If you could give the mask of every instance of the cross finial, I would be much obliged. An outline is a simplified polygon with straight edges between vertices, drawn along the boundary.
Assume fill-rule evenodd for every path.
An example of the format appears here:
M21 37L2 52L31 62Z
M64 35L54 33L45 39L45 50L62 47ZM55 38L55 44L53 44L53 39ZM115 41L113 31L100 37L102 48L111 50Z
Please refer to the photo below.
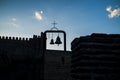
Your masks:
M55 29L58 30L57 26L56 28L57 23L55 21L51 24L53 24L53 28L52 26L51 30Z
M57 23L55 21L52 23L53 25L54 28L56 24L57 26Z

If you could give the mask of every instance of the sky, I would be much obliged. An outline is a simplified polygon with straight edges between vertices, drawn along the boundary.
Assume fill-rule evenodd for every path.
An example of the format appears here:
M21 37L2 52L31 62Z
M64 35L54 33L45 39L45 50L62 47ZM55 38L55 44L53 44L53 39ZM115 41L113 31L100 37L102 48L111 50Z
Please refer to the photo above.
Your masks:
M55 25L59 30L63 30L66 32L67 36L67 50L71 50L71 43L73 40L73 39L77 37L89 35L93 33L99 33L116 34L120 34L120 0L0 0L0 36L7 36L22 37L26 37L30 38L34 35L39 35L46 30L50 30L53 26L52 22L56 21L57 25ZM59 46L55 45L49 45L49 42L52 37L51 36L52 34L48 34L47 37L47 45L48 49L58 49L63 50L63 44ZM59 35L61 38L62 41L63 39L63 35L61 34L53 34L54 39Z

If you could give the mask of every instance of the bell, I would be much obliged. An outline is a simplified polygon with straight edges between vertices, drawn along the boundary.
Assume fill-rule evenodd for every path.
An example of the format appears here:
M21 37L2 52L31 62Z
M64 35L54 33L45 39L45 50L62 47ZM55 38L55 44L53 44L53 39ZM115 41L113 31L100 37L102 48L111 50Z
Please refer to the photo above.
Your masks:
M58 44L59 47L59 44L62 44L61 40L59 36L57 36L55 44Z
M50 44L53 45L54 44L54 40L52 38Z

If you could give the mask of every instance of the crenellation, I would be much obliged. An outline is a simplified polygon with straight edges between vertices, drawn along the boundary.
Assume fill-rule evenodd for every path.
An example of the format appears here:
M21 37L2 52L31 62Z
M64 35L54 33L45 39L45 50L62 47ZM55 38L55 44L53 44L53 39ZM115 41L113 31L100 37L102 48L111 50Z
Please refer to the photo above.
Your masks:
M22 41L22 39L23 38L19 37L19 41Z
M24 41L25 41L25 38L21 39Z
M15 41L13 40L19 41L17 40L22 41L29 41L34 39L41 38L40 36L34 35L33 38L29 38L21 37L14 37L8 36L10 37L6 36L0 36L0 40L12 40Z
M11 37L9 37L9 40L11 40Z
M6 40L8 40L8 36L6 36Z
M27 80L27 79L34 80L32 79L37 80L43 80L43 58L40 56L42 56L41 51L40 41L37 36L31 37L33 38L19 37L3 36L0 36L0 71L1 77L0 75L0 80L16 80L20 79ZM9 77L7 79L1 76L4 76ZM30 40L31 38L31 42Z
M15 40L15 37L12 37L13 40Z
M29 41L32 41L33 38L29 38Z
M2 39L5 39L4 35L3 37L2 35Z
M18 37L16 37L16 40L18 40Z
M37 36L38 35L33 35L33 39L34 37L36 40Z
M30 39L27 38L24 40L28 41Z

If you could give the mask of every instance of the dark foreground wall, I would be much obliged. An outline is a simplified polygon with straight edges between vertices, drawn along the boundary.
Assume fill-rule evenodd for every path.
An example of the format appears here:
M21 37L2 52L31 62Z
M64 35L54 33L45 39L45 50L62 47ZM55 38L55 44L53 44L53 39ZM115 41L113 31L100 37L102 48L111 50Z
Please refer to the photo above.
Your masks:
M35 36L34 34L33 38L28 39L28 38L9 37L0 37L0 80L70 80L70 61L70 51L63 51L53 50L49 50L43 51L45 50L43 46L45 46L43 41L43 37L44 37L41 32L41 37L39 36Z
M71 62L70 58L71 60L70 55L71 57L70 51L65 51L51 50L47 50L45 53L45 58L44 73L44 79L47 80L70 80L71 79L70 76L70 63L71 65L70 60Z
M71 69L71 75L73 79L74 80L120 80L120 34L93 34L91 35L85 36L78 38L74 39L72 43L71 42L72 46L71 48L72 50L71 64L72 62Z
M10 56L9 54L9 59L7 55L0 55L1 59L0 62L1 60L0 65L0 80L44 80L42 79L43 77L43 62L41 58L39 56L39 58L21 55L14 55Z
M41 37L39 36L35 36L34 34L33 38L28 39L28 38L9 37L0 36L0 80L43 80L43 63L44 65L43 61L43 57L41 53Z

